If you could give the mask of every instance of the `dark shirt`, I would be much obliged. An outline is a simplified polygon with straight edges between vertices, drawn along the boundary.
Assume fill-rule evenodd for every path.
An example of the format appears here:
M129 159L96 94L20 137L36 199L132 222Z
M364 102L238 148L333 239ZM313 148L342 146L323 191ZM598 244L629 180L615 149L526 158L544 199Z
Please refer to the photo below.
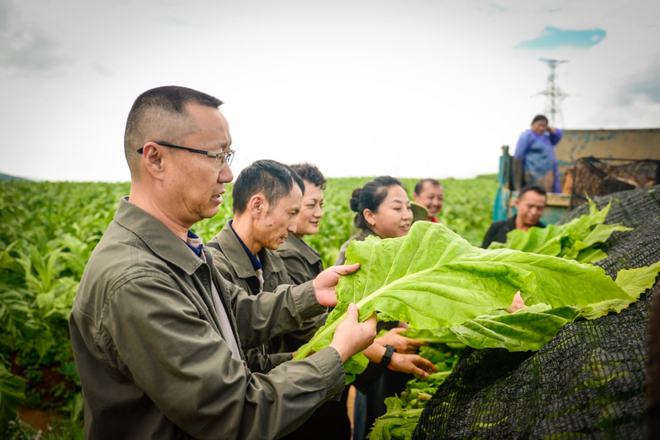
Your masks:
M487 248L494 241L502 243L506 242L508 233L516 228L516 216L509 218L509 219L492 223L485 235L481 248ZM539 222L536 226L537 227L545 228L545 223Z
M231 231L232 231L250 260L251 263L255 271L263 268L260 260L257 256L252 253L248 247L234 229L232 223L233 223L233 219L228 222Z
M201 257L203 246L200 238L196 234L189 230L187 233L187 239L186 243L190 249L194 252L197 257Z

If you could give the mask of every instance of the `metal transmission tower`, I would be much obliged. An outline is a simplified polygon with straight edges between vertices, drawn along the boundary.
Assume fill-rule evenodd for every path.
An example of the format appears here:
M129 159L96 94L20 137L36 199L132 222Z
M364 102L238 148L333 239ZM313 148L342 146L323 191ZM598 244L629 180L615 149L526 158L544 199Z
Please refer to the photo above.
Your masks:
M569 60L563 60L543 58L539 58L539 60L547 64L550 71L547 78L546 89L537 94L546 96L545 113L550 119L552 125L559 126L563 125L563 115L561 105L562 101L569 96L556 83L557 76L556 71L557 65L567 63Z

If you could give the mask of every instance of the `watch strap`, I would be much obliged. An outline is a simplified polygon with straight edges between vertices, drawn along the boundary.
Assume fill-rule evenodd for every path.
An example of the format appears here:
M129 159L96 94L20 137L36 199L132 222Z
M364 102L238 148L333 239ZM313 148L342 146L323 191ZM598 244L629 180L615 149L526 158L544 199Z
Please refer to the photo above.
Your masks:
M387 367L390 363L392 359L393 354L395 350L393 346L389 345L385 345L385 352L379 364L379 365L383 367Z

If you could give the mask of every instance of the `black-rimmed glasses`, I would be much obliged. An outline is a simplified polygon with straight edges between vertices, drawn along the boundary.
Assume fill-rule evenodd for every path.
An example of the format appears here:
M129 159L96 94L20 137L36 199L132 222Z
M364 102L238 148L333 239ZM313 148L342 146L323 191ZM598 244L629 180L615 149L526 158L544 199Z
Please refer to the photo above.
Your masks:
M162 146L170 148L182 150L190 152L204 155L208 157L214 158L217 163L221 165L231 165L231 163L235 154L235 150L221 151L223 150L210 150L210 151L177 145L162 141L152 141L155 143ZM143 152L143 146L137 150L137 153L142 154Z

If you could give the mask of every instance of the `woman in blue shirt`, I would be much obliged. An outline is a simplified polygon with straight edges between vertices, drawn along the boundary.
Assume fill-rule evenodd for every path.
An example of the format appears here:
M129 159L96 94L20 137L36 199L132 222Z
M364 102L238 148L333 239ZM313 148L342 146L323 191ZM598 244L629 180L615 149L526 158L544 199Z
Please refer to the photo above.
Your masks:
M533 119L530 129L525 130L520 136L516 147L515 156L522 164L523 174L523 186L537 185L549 192L560 193L560 182L554 148L562 138L562 131L549 126L547 117L543 115L537 115Z

